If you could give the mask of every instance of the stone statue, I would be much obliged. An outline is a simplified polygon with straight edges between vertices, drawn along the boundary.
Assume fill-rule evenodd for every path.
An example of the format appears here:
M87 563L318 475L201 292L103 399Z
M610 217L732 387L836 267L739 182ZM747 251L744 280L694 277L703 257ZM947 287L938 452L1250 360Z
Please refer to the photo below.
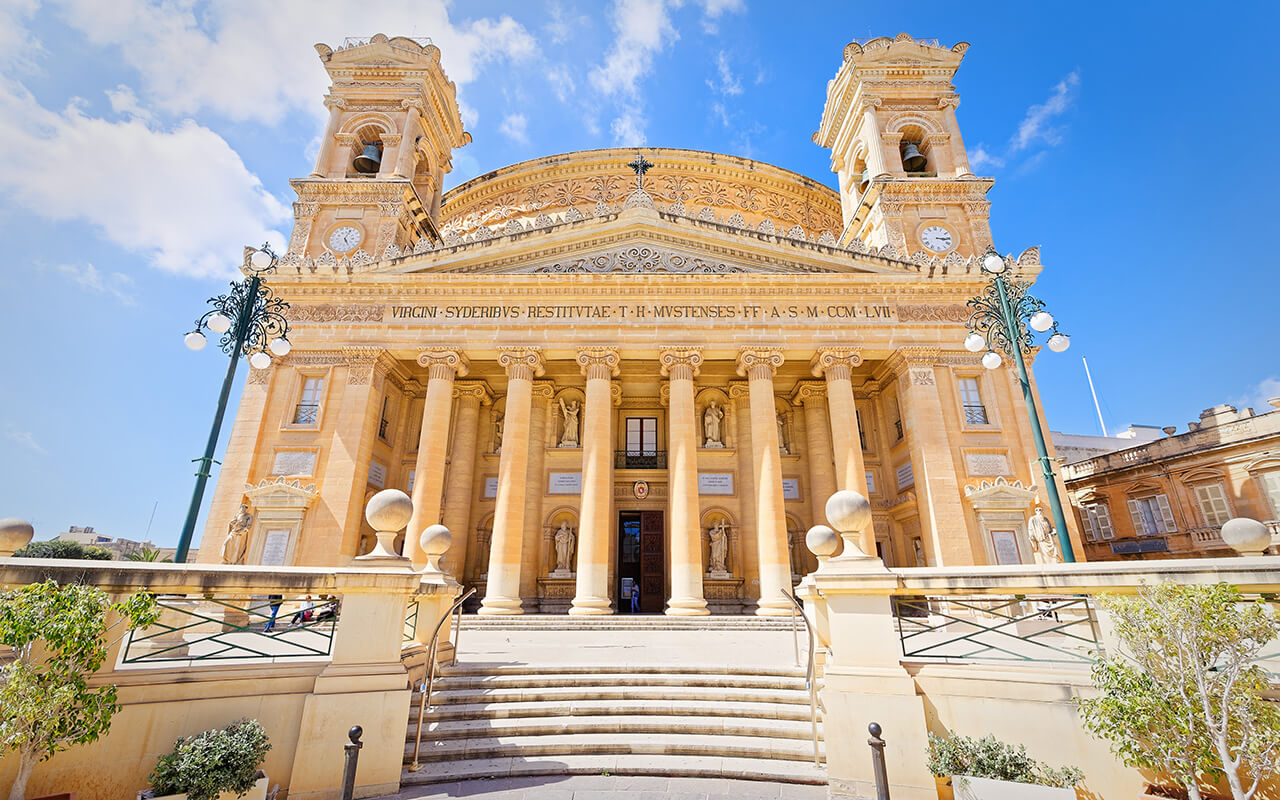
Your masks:
M555 572L572 572L572 560L574 553L575 535L566 522L562 521L561 525L554 535L554 540L557 562Z
M222 563L227 564L242 564L244 560L247 549L249 530L254 517L249 513L247 504L242 504L238 513L230 522L228 526L228 532L222 547Z
M776 421L778 433L778 439L781 452L785 454L789 454L785 433L785 422L781 413L776 413Z
M710 540L710 573L727 573L727 560L729 540L726 520L720 519L716 525L711 527L708 532Z
M704 447L711 448L723 448L724 444L721 437L721 422L724 416L724 410L717 405L716 401L712 400L704 412L703 418L704 434Z
M494 436L494 444L493 453L500 453L502 445L504 421L504 416L497 416L494 422L495 427Z
M559 402L563 417L563 432L558 446L574 448L579 447L579 422L580 402L572 399L567 405L562 397Z
M1029 538L1031 539L1033 546L1048 558L1054 561L1060 561L1056 533L1051 522L1046 516L1042 506L1037 506L1035 513L1028 523Z

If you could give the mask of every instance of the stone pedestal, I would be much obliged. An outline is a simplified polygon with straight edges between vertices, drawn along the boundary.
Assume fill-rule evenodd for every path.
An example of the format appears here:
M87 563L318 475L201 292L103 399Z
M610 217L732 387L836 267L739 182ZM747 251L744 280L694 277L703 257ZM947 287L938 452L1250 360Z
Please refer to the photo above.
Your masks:
M702 583L704 596L709 613L719 615L734 615L744 613L750 604L742 599L743 579L734 577L731 573L717 573L705 574Z
M559 614L565 614L569 612L574 598L576 587L576 577L572 571L556 571L547 577L538 579L538 592L537 609L538 613Z

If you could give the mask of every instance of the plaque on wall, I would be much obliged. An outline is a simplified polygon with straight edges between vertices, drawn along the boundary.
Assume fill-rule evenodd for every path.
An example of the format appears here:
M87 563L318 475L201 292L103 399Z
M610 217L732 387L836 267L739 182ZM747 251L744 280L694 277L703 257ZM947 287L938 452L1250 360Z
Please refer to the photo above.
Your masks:
M290 531L286 529L267 530L265 537L262 555L259 564L266 566L284 566Z
M412 494L416 474L416 470L410 470L409 472L407 484L406 493Z
M784 500L801 500L799 483L798 479L792 478L784 478L782 481L783 494Z
M875 473L869 471L865 473L866 482L868 493L876 493L875 477Z
M699 493L709 495L730 495L734 493L732 473L698 473L698 480Z
M275 455L271 475L291 475L308 476L313 475L316 461L316 453L312 451L277 451Z
M383 465L377 462L371 462L368 474L368 483L373 486L380 488L384 488L386 483L387 473L387 468Z
M581 494L581 480L582 476L580 472L550 472L548 486L548 494Z
M498 477L489 477L485 478L483 497L487 499L496 498L498 487Z
M1010 530L992 530L991 534L997 565L1016 565L1022 563L1017 541L1017 536L1015 532Z
M900 490L914 485L913 467L911 462L907 462L896 469L896 476L897 488Z
M979 453L969 453L965 455L966 470L970 476L985 476L994 477L1011 475L1007 456L1003 454Z

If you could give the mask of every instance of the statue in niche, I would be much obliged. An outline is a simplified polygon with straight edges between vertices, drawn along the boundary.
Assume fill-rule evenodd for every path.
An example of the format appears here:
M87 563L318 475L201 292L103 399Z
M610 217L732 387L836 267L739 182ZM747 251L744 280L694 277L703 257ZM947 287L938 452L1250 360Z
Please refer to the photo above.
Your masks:
M710 541L710 558L709 573L727 573L727 561L729 541L727 521L722 518L707 531Z
M721 448L725 446L721 437L721 423L724 417L724 411L713 399L704 412L703 418L704 434L704 448Z
M500 415L495 418L494 423L495 428L494 435L494 442L493 453L501 453L503 435L504 417Z
M238 513L230 522L228 526L228 532L222 547L222 563L227 564L243 564L247 548L249 531L254 517L249 513L247 504L242 504Z
M554 534L554 540L557 562L555 572L572 572L572 560L574 553L575 535L572 529L568 526L567 521L562 521L560 527Z
M563 432L558 446L564 448L574 448L579 447L579 414L581 406L580 402L572 399L567 405L562 397L559 402L563 418Z
M789 454L789 450L785 434L785 422L781 412L776 412L776 421L778 434L778 438L780 450L783 454Z
M1055 531L1051 522L1047 517L1042 506L1037 506L1035 513L1028 522L1028 530L1032 545L1048 559L1054 561L1061 561Z

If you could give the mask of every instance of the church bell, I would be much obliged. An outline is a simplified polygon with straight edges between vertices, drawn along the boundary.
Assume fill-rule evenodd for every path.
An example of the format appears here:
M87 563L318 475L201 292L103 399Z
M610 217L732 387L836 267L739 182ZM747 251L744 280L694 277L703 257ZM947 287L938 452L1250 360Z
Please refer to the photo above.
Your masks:
M356 157L353 162L354 169L358 172L366 174L371 174L376 173L380 170L381 156L380 147L376 144L367 144L364 148L362 154Z
M902 151L902 161L905 172L924 172L927 165L927 159L919 152L917 144L908 142L904 145Z
M864 169L858 181L858 188L860 192L865 192L869 187L871 180L870 172L869 169Z

